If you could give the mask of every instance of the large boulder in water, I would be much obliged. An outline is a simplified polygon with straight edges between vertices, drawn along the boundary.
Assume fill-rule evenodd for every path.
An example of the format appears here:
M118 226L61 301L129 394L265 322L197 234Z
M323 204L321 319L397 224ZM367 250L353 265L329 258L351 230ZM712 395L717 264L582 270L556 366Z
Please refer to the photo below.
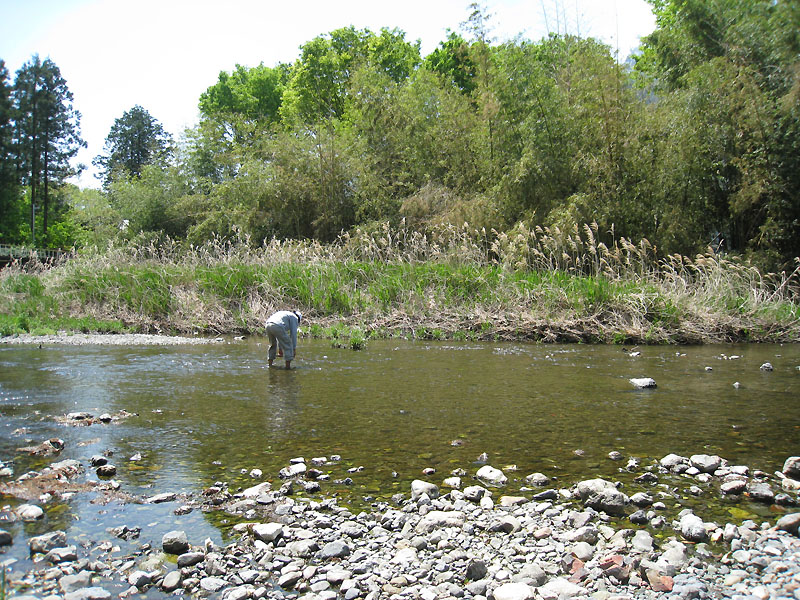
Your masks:
M586 500L591 495L600 493L604 490L609 489L617 490L616 486L613 482L605 480L601 478L594 478L596 479L584 480L576 484L576 490L582 500Z
M183 531L171 531L163 535L162 540L162 548L165 553L170 554L179 555L188 551L190 547L186 533Z
M696 455L692 455L689 459L690 464L701 472L706 473L713 473L722 465L722 458L716 455L698 454Z
M489 485L496 486L504 486L507 482L507 478L502 471L486 464L477 471L476 476L479 480Z

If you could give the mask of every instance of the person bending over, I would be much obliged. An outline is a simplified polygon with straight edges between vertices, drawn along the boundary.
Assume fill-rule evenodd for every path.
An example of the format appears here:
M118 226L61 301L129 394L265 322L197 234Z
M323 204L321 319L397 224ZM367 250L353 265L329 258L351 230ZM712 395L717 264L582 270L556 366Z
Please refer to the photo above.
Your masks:
M272 367L274 361L277 355L282 355L285 361L285 369L291 369L291 362L296 356L297 337L298 327L302 317L301 312L296 311L279 311L270 316L266 323L266 328L269 339L270 345L268 353L268 366Z

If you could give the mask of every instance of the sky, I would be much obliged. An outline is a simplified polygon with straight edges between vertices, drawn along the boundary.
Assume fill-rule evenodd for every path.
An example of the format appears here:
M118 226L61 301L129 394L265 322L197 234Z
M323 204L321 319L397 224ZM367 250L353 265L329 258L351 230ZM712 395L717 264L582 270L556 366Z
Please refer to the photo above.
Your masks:
M232 71L238 63L247 67L295 62L303 43L340 27L352 26L378 31L383 27L403 30L408 41L420 40L423 57L447 37L447 29L458 31L470 13L467 0L208 0L0 0L0 59L4 60L12 81L17 70L37 54L43 59L49 57L59 68L74 98L74 106L81 114L81 134L88 145L75 160L89 167L83 175L72 181L82 187L100 187L91 160L101 152L114 121L136 105L142 106L177 140L198 121L198 101L201 93L216 82L220 71ZM596 37L609 45L623 61L639 44L639 38L652 32L656 23L646 0L484 0L481 4L490 15L491 35L498 43L519 36L536 41L551 31Z

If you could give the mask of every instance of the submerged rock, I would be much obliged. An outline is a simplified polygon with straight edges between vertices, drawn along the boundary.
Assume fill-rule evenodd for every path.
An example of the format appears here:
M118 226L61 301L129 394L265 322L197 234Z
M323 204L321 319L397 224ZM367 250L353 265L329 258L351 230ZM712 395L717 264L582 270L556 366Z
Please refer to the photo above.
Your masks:
M55 548L65 546L67 541L67 537L65 532L60 530L30 538L29 543L30 552L33 554L40 553L46 553Z
M65 444L63 440L59 438L51 438L35 446L21 447L16 449L18 451L27 453L36 456L49 456L57 454L63 450L65 446Z
M531 485L542 486L547 485L549 478L540 472L536 472L529 475L525 477L525 482Z
M747 493L754 501L770 504L774 503L775 496L774 492L768 483L762 482L750 482L746 487Z

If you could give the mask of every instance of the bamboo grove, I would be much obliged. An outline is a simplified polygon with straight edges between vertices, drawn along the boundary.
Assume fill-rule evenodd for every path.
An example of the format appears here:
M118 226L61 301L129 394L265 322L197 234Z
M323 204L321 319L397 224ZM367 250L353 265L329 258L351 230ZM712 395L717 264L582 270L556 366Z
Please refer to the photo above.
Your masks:
M520 226L571 229L577 224L597 223L597 242L646 239L663 255L692 255L707 248L747 257L770 271L790 267L800 245L800 4L785 0L649 0L657 19L656 29L626 62L598 40L560 33L534 42L520 37L506 41L493 40L491 17L482 7L470 6L465 21L427 56L398 29L337 29L306 42L294 64L239 66L221 73L197 101L203 118L175 144L143 107L135 107L118 120L97 163L103 170L102 190L80 190L68 184L57 187L59 236L47 237L51 245L106 245L109 241L146 242L168 238L196 246L212 239L305 239L329 243L357 227L367 232L388 223L422 231L441 226L464 224L500 234ZM3 186L2 215L24 214L32 193L23 178ZM0 243L31 241L23 226L4 229ZM127 153L137 135L139 152L134 162ZM13 114L0 126L13 133Z

